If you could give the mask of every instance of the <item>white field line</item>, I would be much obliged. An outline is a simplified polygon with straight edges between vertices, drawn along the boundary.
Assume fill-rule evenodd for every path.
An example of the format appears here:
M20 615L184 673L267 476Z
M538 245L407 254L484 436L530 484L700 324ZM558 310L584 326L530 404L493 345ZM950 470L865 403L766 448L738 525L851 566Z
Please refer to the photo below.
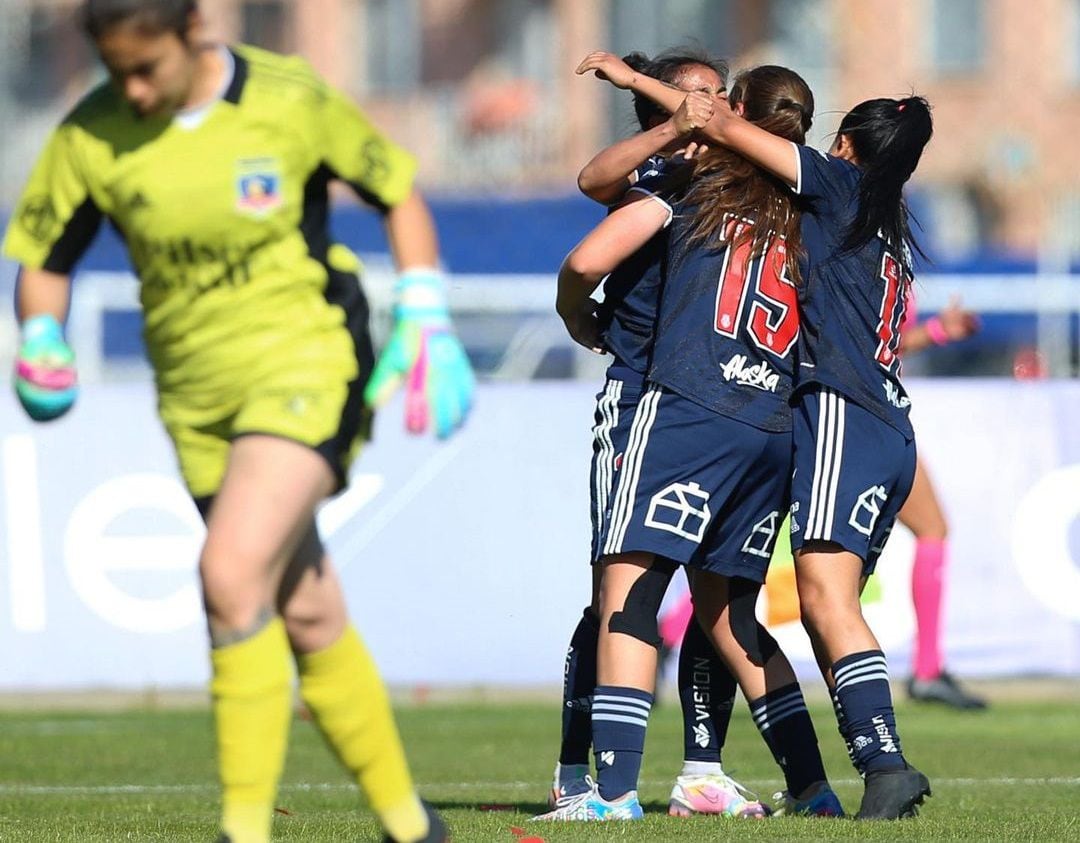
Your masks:
M144 794L153 795L213 793L219 788L212 784L189 784L35 785L12 783L0 783L0 795L111 795ZM1060 785L1080 787L1080 777L1049 777L941 778L935 777L931 785L950 786L983 786L987 785L1033 787ZM531 781L486 781L488 782L432 783L420 784L418 789L432 791L456 790L468 792L482 790L497 792L509 790L544 792L543 782ZM285 783L278 788L282 792L341 791L356 791L356 786L348 782L325 783ZM640 783L644 787L658 787L670 785L670 780L647 780ZM769 787L782 787L784 781L778 779L754 782ZM832 780L834 784L853 785L861 780L850 779Z

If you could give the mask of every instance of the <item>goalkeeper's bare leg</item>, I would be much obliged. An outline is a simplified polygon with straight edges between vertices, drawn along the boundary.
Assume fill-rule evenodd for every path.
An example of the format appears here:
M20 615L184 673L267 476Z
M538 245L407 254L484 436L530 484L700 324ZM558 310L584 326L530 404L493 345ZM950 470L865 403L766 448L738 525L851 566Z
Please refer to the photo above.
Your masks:
M447 833L438 817L420 802L413 785L385 689L371 657L349 619L339 579L312 523L300 544L282 582L277 601L299 672L301 697L332 749L362 789L392 841L443 841Z
M280 437L248 434L232 442L225 474L207 517L208 532L199 567L211 638L212 688L223 804L222 832L231 843L263 843L269 839L273 801L283 763L292 709L291 647L282 618L277 610L278 596L291 562L310 546L316 504L333 492L337 482L328 462L311 448ZM389 778L387 788L368 791L381 819L399 841L422 841L429 831L429 819L413 793L405 771L409 805L393 804L393 794L401 790L400 779ZM363 691L377 698L382 684L357 639L343 634L329 648L303 656L313 663L306 668L322 677L333 673L341 652L351 651L350 665ZM388 745L382 739L364 742L371 748L363 761L376 765L379 759L401 754L395 731ZM383 729L390 710L377 704L369 709L363 729Z

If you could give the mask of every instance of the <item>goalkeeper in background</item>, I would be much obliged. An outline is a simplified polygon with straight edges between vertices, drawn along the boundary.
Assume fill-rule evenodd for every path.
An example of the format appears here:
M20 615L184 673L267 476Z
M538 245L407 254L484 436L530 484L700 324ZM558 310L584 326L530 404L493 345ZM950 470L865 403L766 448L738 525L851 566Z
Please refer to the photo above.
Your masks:
M208 621L218 764L223 795L222 840L238 843L266 842L288 737L295 663L301 695L327 740L361 787L391 841L443 841L446 828L415 793L385 690L373 661L347 618L341 587L315 527L318 503L344 488L349 465L366 437L371 411L406 380L408 429L449 435L468 414L473 375L449 322L435 231L428 208L413 186L415 160L380 134L348 99L322 81L304 61L249 48L204 43L196 0L86 0L81 19L111 78L83 99L52 135L33 172L4 239L4 253L22 265L16 305L23 331L15 382L23 406L37 420L60 416L75 398L74 364L61 327L70 301L70 272L105 217L121 232L139 279L145 338L155 375L160 415L175 447L182 476L208 527L198 569ZM328 237L328 182L340 178L382 213L399 276L395 331L377 364L368 333L368 308L357 278L357 258Z

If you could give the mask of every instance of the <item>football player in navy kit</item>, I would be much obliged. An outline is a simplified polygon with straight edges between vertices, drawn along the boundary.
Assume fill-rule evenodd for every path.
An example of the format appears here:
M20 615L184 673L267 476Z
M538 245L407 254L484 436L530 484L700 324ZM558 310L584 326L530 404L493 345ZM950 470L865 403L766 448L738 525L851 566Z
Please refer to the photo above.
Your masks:
M699 621L738 679L761 732L788 781L787 810L827 815L841 814L839 803L827 783L813 727L791 665L753 614L775 536L789 500L792 354L799 328L794 285L797 247L789 251L784 235L798 241L798 216L793 196L782 183L727 151L711 151L698 159L699 177L676 207L665 260L662 297L648 381L636 410L603 535L598 682L591 711L598 780L591 791L566 801L548 818L569 820L632 819L642 816L636 790L655 674L657 634L656 611L677 562L689 566ZM813 116L812 95L802 79L786 68L764 67L743 74L731 94L750 118L801 142ZM639 212L640 230L625 220L603 243L614 255L634 230L641 237L665 222L652 207ZM598 266L591 277L597 282L606 267Z
M592 562L600 557L598 544L620 462L650 359L660 290L660 260L667 240L660 224L648 226L645 237L624 246L618 261L603 244L621 224L625 214L616 211L569 255L561 277L558 308L573 339L588 348L613 354L604 389L597 397L591 481L593 537ZM689 176L685 164L697 147L687 136L711 116L714 98L726 97L726 65L701 52L684 49L668 50L651 60L636 52L624 59L633 66L695 96L686 98L672 116L643 97L635 97L635 112L643 131L600 151L579 175L579 188L595 200L612 206L666 196ZM723 771L720 756L735 695L735 680L696 623L683 649L681 660L694 667L681 669L680 693L684 712L684 767L673 788L669 811L674 814L709 813L743 817L763 816L766 809ZM591 702L596 683L597 610L600 567L595 566L593 596L573 634L565 665L561 746L549 803L551 807L588 790L589 755L592 745ZM605 285L605 299L598 309L581 279L597 259L614 268ZM644 212L665 223L670 213L663 200L627 212L631 219Z
M844 117L829 155L778 137L720 106L703 132L707 138L737 152L781 178L806 202L801 231L809 269L799 297L802 325L793 399L795 460L792 494L792 541L803 621L832 694L840 728L865 784L859 819L894 819L913 815L930 791L929 780L905 760L896 726L885 656L862 614L859 597L912 485L916 462L914 437L908 417L910 401L900 381L899 339L915 249L902 192L932 134L932 120L927 100L912 95L901 100L884 98L862 102ZM592 71L663 104L671 98L663 86L629 69L610 54L596 53L585 59L578 72Z

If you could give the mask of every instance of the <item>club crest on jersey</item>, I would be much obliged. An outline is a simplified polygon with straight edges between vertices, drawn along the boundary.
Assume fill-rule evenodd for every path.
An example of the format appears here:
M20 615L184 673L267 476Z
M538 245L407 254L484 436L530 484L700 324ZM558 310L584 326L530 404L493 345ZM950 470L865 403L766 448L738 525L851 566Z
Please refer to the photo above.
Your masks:
M753 365L748 365L748 357L743 354L737 354L719 368L726 381L734 381L741 385L775 393L780 381L780 375L772 369L765 360Z
M236 182L237 192L237 210L255 216L264 216L282 205L280 162L274 158L257 158L255 159L241 159L238 163L238 170Z

